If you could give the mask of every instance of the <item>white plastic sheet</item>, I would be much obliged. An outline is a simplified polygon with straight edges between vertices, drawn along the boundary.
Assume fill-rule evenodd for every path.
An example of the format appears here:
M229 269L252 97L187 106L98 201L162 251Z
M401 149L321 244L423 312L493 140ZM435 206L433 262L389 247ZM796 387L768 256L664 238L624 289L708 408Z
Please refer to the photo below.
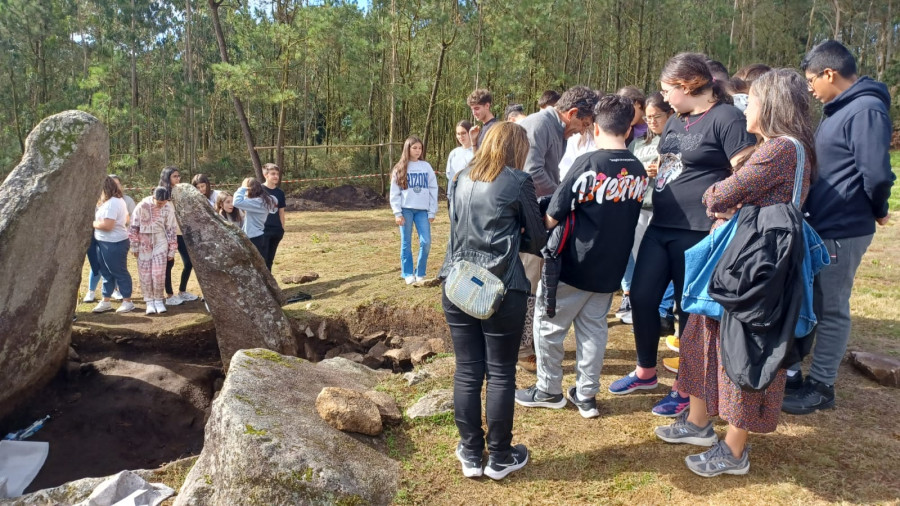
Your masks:
M24 489L28 486L38 473L46 460L50 445L46 442L30 442L1 440L0 445L0 499L17 497L23 494Z
M130 471L122 471L98 485L88 499L75 506L157 506L163 501L174 494L174 490L169 487L159 483L149 483L136 474Z

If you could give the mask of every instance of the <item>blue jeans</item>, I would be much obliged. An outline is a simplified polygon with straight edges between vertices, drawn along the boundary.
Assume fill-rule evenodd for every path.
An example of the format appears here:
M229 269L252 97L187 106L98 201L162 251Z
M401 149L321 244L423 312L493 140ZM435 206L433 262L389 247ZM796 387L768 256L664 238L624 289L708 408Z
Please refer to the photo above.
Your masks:
M427 260L430 250L431 241L430 224L428 217L428 211L415 209L402 208L402 215L405 221L400 227L401 245L401 273L404 278L411 276L426 277ZM412 253L412 231L414 223L419 237L419 251L414 272Z
M132 296L132 278L127 269L127 257L130 245L129 239L116 242L97 241L99 248L100 272L103 279L102 292L104 298L110 298L117 285L123 298L128 299Z
M99 248L97 240L94 237L92 232L91 235L91 240L89 248L87 252L87 258L90 266L90 270L88 280L88 292L94 292L101 278L100 273L100 269Z
M659 311L660 317L674 320L674 284L670 282L659 306Z

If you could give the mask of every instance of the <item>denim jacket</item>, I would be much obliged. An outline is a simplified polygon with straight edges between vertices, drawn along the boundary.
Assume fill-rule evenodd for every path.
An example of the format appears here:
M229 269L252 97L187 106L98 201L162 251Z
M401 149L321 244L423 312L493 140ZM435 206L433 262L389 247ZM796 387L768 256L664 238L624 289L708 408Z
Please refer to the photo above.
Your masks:
M813 287L814 279L824 266L830 264L830 257L826 247L820 237L811 226L804 221L803 226L806 248L802 264L803 286L803 298L799 318L795 330L795 337L801 338L810 334L817 323L813 308Z

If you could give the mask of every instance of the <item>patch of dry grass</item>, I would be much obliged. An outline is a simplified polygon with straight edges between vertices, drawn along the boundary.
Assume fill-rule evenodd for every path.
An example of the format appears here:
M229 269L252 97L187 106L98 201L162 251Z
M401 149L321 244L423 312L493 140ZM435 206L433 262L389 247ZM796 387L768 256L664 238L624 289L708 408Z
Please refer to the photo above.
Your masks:
M777 433L751 436L751 472L748 476L705 479L688 472L682 459L701 448L663 444L655 439L651 429L669 420L653 416L648 410L668 389L675 377L663 372L659 390L619 397L605 392L610 382L633 369L635 357L631 328L611 321L610 336L598 399L602 417L584 421L574 409L553 410L516 408L514 442L524 443L533 451L530 465L501 482L463 478L453 452L459 437L451 416L409 421L385 433L391 453L402 465L401 485L395 500L399 504L478 504L709 503L735 504L764 502L781 504L852 503L897 503L900 491L896 457L900 452L900 390L878 386L845 364L840 368L836 409L803 417L784 415ZM319 272L319 280L303 286L282 285L288 295L300 290L312 293L314 300L285 306L291 316L302 319L314 316L352 316L358 307L379 302L433 316L440 313L440 288L409 288L399 277L399 235L387 208L370 211L288 213L287 232L274 266L275 276ZM859 272L852 304L855 328L850 348L880 351L900 357L900 318L895 308L900 297L900 264L895 253L900 247L900 225L897 221L879 230ZM449 373L410 388L397 376L379 386L396 397L404 409L431 389L451 387ZM448 228L443 211L433 225L433 241L428 271L433 277L443 260ZM574 384L574 343L570 336L566 346L564 386ZM534 375L519 373L519 388L534 384ZM675 356L661 345L660 356ZM193 277L189 290L199 290ZM180 261L176 261L175 278L180 273ZM719 422L716 429L722 435L725 426ZM79 305L80 312L91 306Z

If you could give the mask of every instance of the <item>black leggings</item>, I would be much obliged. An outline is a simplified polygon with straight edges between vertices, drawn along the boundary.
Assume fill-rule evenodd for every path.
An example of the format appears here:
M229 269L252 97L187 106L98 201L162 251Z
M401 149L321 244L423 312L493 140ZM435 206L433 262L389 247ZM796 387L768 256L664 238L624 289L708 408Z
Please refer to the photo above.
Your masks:
M656 367L660 328L659 304L671 279L674 284L677 314L679 321L679 331L683 333L687 320L687 314L681 310L681 298L683 289L685 272L684 252L704 238L708 232L659 227L651 224L646 231L639 249L633 277L630 295L638 366L646 368Z
M179 292L184 292L187 288L187 283L192 271L192 263L188 253L187 248L182 235L177 235L177 248L184 266L180 279ZM168 261L166 266L165 289L167 295L173 295L173 291L171 274L174 263L174 259Z
M485 432L482 425L482 389L487 378L485 409L488 429L486 438L488 450L500 457L509 452L511 447L514 407L516 365L525 316L527 296L526 292L508 291L496 313L486 320L477 319L463 312L447 299L446 294L442 298L442 305L451 334L456 360L456 369L454 377L454 405L455 419L463 445L467 450L480 454L485 447Z

